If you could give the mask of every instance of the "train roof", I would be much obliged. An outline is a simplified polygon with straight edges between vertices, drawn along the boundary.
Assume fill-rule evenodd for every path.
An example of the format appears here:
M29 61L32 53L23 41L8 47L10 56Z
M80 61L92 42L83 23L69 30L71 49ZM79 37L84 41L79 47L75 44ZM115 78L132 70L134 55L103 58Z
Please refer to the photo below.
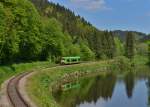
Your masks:
M70 57L61 57L64 59L80 59L80 56L72 56Z

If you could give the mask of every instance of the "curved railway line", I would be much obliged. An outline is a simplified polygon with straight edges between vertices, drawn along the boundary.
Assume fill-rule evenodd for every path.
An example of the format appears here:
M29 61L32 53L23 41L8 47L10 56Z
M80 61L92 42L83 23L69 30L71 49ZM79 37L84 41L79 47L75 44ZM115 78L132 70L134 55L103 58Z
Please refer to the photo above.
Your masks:
M22 78L31 73L32 72L26 72L28 73L24 73L14 77L10 80L7 86L7 91L8 97L12 106L15 107L30 107L28 103L25 101L21 95L21 93L19 91L19 82Z
M19 75L14 77L11 79L10 80L7 85L7 94L9 101L12 106L13 107L31 107L25 100L21 94L19 90L19 81L26 76L33 72L34 71L30 72L27 72L20 74ZM60 67L69 66L71 65L60 65L62 66L59 65ZM55 66L51 68L59 67L58 66L58 65ZM48 69L50 68L46 68L44 69Z

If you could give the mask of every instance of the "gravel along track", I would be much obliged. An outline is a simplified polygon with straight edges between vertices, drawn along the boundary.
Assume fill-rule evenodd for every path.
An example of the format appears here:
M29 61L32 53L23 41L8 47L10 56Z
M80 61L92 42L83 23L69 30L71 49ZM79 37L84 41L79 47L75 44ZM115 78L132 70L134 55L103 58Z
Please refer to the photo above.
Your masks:
M19 90L18 85L19 87L19 82L22 78L31 73L32 72L27 72L29 73L24 73L19 75L15 77L10 80L7 86L7 91L8 97L13 107L29 107L29 103L28 105L27 103L23 98L20 93Z

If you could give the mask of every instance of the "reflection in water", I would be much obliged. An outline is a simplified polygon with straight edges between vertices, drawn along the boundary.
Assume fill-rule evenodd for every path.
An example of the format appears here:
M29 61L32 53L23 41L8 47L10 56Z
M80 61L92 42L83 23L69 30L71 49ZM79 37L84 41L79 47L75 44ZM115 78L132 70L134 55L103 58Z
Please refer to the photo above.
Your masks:
M135 82L134 73L132 72L130 72L125 75L124 83L125 81L126 91L128 98L131 98L132 96L133 91Z
M92 102L96 103L99 98L103 98L105 100L111 99L115 85L116 81L116 76L112 73L108 73L110 74L96 76L96 77L89 78L83 79L85 80L80 81L81 87L78 89L72 90L65 92L61 92L61 91L54 94L55 99L56 97L57 102L62 103L59 105L63 105L63 107L77 107L75 106L81 104L85 102L92 103ZM65 97L67 98L64 98Z
M85 95L85 99L81 99L83 100L78 103L79 104L85 101L90 103L91 102L95 102L95 104L100 97L106 100L110 99L112 96L116 80L116 76L112 74L108 74L105 76L98 76L95 78L93 78L93 82L91 78L91 80L92 82L90 86L88 91L87 92L86 97ZM87 86L86 88L85 86L83 90L87 88Z
M67 91L63 92L59 91L60 92L53 93L53 95L58 103L63 107L147 107L148 102L149 101L150 103L150 96L148 101L148 90L149 90L149 96L150 94L150 78L148 79L147 86L146 85L146 80L144 79L139 79L135 76L133 72L129 72L121 79L117 79L117 77L115 74L111 73L104 75L100 75L95 77L85 78L80 81L81 88L74 89Z
M148 104L150 107L150 77L149 77L147 82L148 94Z

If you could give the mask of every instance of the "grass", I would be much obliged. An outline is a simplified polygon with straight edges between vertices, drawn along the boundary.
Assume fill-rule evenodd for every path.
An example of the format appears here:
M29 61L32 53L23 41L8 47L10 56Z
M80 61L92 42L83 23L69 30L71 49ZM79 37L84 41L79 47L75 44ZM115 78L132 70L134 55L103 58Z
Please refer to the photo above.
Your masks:
M24 72L28 72L32 69L34 68L38 68L38 69L42 67L48 67L53 65L55 64L51 64L48 62L35 62L31 63L28 63L14 64L10 66L0 66L0 87L2 83L9 78L13 76Z

